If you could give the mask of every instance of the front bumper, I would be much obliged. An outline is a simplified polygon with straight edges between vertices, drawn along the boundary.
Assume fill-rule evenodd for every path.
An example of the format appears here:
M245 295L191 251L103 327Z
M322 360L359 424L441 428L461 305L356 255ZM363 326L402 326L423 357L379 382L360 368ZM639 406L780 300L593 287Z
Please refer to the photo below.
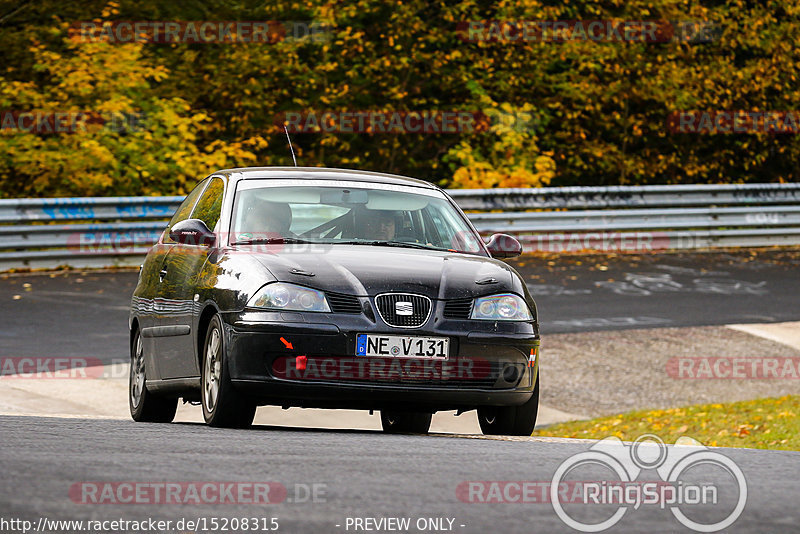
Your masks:
M387 327L358 314L308 314L259 311L246 311L238 314L224 314L228 352L228 366L231 379L237 388L263 404L317 408L368 409L400 409L414 411L465 410L484 405L518 405L530 400L538 372L538 358L530 360L532 351L538 354L539 336L534 324L452 320L439 317L432 321L433 327L409 330ZM356 337L358 333L445 337L451 339L448 361L356 357Z

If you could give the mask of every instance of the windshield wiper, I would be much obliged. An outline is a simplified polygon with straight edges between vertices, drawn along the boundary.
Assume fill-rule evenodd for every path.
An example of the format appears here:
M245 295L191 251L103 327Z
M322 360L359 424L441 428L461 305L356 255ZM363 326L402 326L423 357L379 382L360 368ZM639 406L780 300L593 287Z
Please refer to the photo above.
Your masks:
M355 240L353 241L340 241L335 244L361 245L376 246L382 246L404 248L409 248L431 250L447 250L437 247L416 243L396 241L376 240L367 240L361 241Z
M314 242L297 238L289 237L272 237L270 238L260 238L236 241L233 245L269 244L310 244Z

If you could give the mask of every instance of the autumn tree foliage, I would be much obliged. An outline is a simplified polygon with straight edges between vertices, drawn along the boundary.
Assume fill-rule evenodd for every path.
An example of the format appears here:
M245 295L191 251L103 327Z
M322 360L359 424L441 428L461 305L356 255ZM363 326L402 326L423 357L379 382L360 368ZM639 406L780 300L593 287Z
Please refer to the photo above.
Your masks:
M796 37L800 8L795 2L693 2L677 0L589 2L500 1L491 5L475 1L386 3L373 0L215 3L138 0L43 1L0 5L0 44L5 58L0 71L0 111L16 113L93 112L107 121L58 133L7 127L0 130L0 197L183 193L202 176L219 167L292 164L277 118L288 112L327 111L468 111L486 118L482 128L454 133L374 133L335 131L294 134L300 165L369 169L411 175L452 187L538 187L546 185L588 185L794 181L798 178L799 135L761 133L673 133L666 125L671 113L684 110L800 111L799 51ZM151 21L311 21L327 29L319 35L286 35L272 42L200 43L115 42L77 39L71 29L79 22ZM468 39L461 30L468 21L557 21L583 20L701 22L714 28L708 39L673 39L660 42L629 41Z

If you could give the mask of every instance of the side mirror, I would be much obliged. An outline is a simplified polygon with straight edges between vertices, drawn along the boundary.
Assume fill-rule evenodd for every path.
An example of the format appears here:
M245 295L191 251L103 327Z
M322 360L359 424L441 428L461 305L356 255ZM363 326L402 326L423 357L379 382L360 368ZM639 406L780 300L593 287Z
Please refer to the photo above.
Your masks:
M493 258L511 258L519 256L523 251L522 246L518 240L512 236L505 234L493 234L486 245L490 253Z
M211 232L203 221L199 219L186 219L175 224L170 230L169 236L171 240L181 244L209 246L213 245L215 241L215 235Z

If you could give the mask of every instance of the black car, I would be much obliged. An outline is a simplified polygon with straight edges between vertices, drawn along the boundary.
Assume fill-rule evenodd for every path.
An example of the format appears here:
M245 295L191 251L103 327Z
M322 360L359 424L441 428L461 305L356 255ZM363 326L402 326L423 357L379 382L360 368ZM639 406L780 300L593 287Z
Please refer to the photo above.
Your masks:
M206 422L212 426L249 427L258 405L379 410L384 431L427 433L433 413L440 410L477 411L484 434L530 435L538 410L538 363L539 331L535 304L518 272L499 259L520 255L522 246L512 237L497 233L485 245L465 215L443 190L424 181L392 175L352 170L272 167L222 170L207 177L187 196L144 261L131 303L130 326L131 365L129 404L133 420L168 422L174 418L178 400L200 402Z

